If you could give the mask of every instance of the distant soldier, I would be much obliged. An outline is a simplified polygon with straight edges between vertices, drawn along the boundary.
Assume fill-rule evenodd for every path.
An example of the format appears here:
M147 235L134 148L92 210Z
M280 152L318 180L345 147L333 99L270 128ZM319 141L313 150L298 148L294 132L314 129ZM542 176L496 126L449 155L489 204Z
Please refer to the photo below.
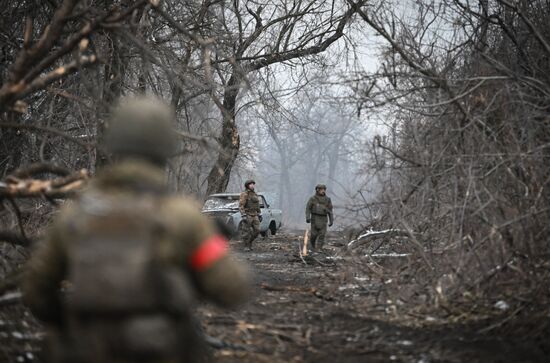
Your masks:
M333 208L331 200L326 194L326 186L323 184L318 184L315 188L316 193L308 200L305 211L306 215L306 222L311 224L311 232L310 241L314 250L322 250L326 235L327 229L327 220L329 227L333 225Z
M174 119L174 112L162 102L149 98L124 100L114 112L106 134L106 148L111 151L117 163L100 172L78 199L65 206L55 220L45 240L33 254L28 264L23 283L24 299L36 316L51 326L58 332L52 360L58 362L192 362L203 361L204 343L192 314L192 299L197 294L227 307L243 301L248 288L246 274L242 267L228 255L227 240L215 233L215 228L192 201L171 194L166 184L164 170L167 158L175 152L175 138L170 124Z
M243 223L242 239L245 244L245 249L249 251L252 250L252 243L259 234L260 232L260 223L262 219L260 207L260 200L255 191L255 180L247 180L244 185L246 190L240 194L239 203L239 208Z

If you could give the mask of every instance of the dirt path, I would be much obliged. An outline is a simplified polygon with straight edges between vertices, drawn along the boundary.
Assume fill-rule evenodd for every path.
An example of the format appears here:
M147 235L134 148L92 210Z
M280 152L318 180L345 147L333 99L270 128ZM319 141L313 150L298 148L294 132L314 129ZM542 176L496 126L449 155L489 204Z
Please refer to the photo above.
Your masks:
M255 276L253 297L249 303L237 312L224 311L211 306L200 307L200 313L205 331L211 336L221 340L226 345L214 351L216 361L223 362L391 362L543 362L550 361L544 350L545 343L532 340L527 341L478 333L479 327L432 323L422 327L403 321L389 309L387 302L380 302L377 285L381 284L368 276L358 276L349 266L351 262L342 249L343 243L336 238L329 240L330 258L318 257L323 266L316 263L305 265L296 255L299 236L294 233L258 240L254 252L243 252L239 242L234 242L232 246L240 259L249 263Z
M297 256L299 235L295 233L257 240L254 252L243 252L240 242L232 242L232 246L238 258L249 265L254 275L254 295L247 304L237 311L226 311L210 305L201 305L199 312L201 322L213 345L218 346L213 352L215 362L314 362L318 363L363 362L412 362L416 363L449 362L550 362L550 338L540 333L527 338L524 331L505 336L495 336L496 328L486 333L478 333L495 322L489 321L466 325L433 316L412 314L408 306L397 306L384 292L390 279L374 275L365 265L369 262L343 250L344 242L335 237L328 240L329 258L318 256L317 260L324 265L311 260L307 265ZM0 362L37 362L38 343L41 330L30 314L20 305L10 305L0 304ZM381 259L377 263L403 263L398 257L385 261ZM408 286L398 285L400 290L406 290Z

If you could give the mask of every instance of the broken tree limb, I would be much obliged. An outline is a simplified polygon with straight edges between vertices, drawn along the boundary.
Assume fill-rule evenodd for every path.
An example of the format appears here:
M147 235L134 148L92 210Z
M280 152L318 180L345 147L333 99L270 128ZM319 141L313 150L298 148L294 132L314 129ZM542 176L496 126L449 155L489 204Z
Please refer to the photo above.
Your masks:
M71 196L77 191L81 189L85 182L89 177L87 169L83 169L70 175L50 180L28 179L20 179L14 176L8 176L4 182L0 182L0 198L35 198L39 197L58 198L63 198Z
M349 242L347 246L349 248L355 248L369 241L380 238L385 237L410 237L410 233L408 231L392 229L387 229L389 230L375 231L370 230L360 235L355 239Z
M302 249L302 254L303 256L307 256L308 254L308 250L307 245L308 247L309 238L310 234L308 229L307 228L304 234L304 237Z

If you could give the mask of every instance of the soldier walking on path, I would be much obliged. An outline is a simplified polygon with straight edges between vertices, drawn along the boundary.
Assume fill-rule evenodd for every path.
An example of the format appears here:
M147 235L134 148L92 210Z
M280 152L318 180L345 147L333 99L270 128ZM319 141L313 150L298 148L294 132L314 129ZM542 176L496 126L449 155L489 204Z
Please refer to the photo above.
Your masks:
M260 200L255 191L255 180L247 180L244 185L246 190L240 194L239 203L239 209L241 214L243 226L242 235L242 239L245 245L245 250L249 251L252 250L252 243L259 234L260 232L260 223L262 219L260 207Z
M50 360L56 362L191 362L204 361L205 346L193 315L192 300L197 294L226 307L241 302L247 294L248 282L245 271L228 253L226 239L217 234L211 222L199 212L198 206L188 199L171 194L165 180L164 170L168 157L174 154L176 141L171 125L174 119L173 109L162 102L150 98L126 99L114 112L106 134L105 147L111 152L116 163L102 171L74 202L66 204L55 220L44 241L33 254L27 266L23 282L24 299L35 315L55 331Z
M318 184L315 188L315 195L309 198L307 203L305 212L306 214L306 223L311 223L311 232L310 241L314 251L322 251L327 231L327 220L329 227L333 225L333 208L331 200L326 194L326 185L322 184Z

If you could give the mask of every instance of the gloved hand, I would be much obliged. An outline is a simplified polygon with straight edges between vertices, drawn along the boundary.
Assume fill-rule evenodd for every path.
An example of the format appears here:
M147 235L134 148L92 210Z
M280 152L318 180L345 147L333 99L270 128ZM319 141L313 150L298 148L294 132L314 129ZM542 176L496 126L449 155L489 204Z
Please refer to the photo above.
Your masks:
M311 223L311 219L310 218L306 218L306 223Z
M241 220L246 222L247 220L247 215L245 214L241 214Z
M263 218L261 214L259 214L258 217L259 221L262 222Z

